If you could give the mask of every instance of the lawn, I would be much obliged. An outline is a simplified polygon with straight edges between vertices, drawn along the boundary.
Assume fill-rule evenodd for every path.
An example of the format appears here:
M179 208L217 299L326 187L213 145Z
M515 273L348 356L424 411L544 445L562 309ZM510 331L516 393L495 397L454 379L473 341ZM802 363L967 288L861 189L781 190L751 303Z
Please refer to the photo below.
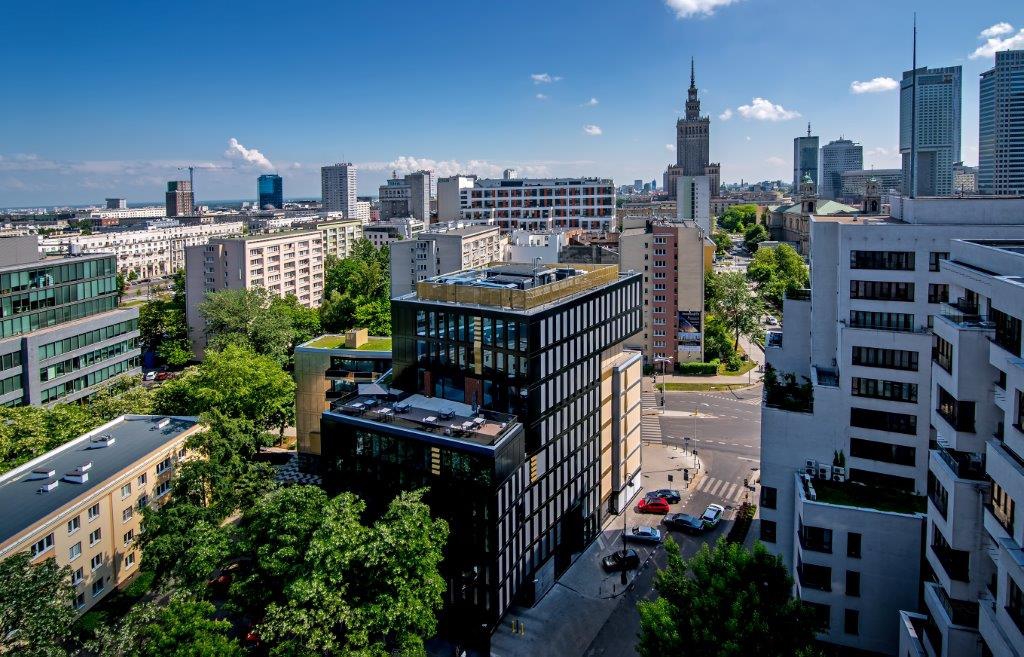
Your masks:
M837 482L816 479L812 482L815 490L817 501L830 504L868 508L884 511L903 513L924 513L926 509L926 500L924 496L894 489L876 487L847 482Z
M753 369L757 366L757 363L751 359L742 362L741 367L737 370L727 370L725 364L721 365L719 369L719 374L724 375L742 375Z
M310 347L325 349L344 349L346 341L344 335L327 334L315 339L306 345ZM366 343L358 347L358 350L367 351L391 351L392 345L392 341L391 337L370 337Z
M357 348L358 350L369 351L392 351L392 341L391 337L370 337L366 343Z

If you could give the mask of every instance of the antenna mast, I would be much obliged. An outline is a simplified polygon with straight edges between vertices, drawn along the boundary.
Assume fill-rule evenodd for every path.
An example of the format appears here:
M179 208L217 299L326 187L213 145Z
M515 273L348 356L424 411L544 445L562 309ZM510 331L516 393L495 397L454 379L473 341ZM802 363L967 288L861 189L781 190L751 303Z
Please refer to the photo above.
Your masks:
M914 12L913 27L912 81L912 101L910 163L910 184L909 197L916 198L916 179L915 175L916 165L916 76L917 69L916 60L916 39L917 35L916 26L916 12Z

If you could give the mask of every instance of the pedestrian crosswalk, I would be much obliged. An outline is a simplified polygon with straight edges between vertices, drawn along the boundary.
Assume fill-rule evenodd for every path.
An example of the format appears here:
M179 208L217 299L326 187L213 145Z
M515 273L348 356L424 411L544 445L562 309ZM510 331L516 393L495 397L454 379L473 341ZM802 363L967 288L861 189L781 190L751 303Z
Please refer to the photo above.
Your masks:
M736 483L705 476L698 483L693 490L706 493L711 496L719 498L727 502L739 503L745 501L751 501L751 491L741 483Z
M641 439L645 442L662 442L662 436L661 429L660 418L652 409L658 408L658 393L652 390L648 390L641 393L641 407L642 411L641 420Z

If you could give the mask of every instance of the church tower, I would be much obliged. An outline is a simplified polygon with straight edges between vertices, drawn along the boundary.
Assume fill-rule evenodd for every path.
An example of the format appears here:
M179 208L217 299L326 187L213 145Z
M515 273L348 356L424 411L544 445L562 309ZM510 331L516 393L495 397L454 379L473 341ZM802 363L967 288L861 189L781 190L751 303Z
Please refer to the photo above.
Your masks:
M862 204L862 212L866 214L876 215L881 213L881 201L880 184L877 178L873 176L865 183L865 191Z
M805 173L800 185L800 193L801 213L806 215L813 214L816 210L817 200L817 196L814 183L809 174Z

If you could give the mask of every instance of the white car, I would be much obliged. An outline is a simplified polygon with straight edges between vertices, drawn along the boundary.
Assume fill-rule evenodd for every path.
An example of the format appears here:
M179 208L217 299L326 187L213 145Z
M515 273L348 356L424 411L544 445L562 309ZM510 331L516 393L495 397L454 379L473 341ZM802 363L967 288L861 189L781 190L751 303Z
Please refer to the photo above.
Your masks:
M771 315L767 315L765 319L765 323L770 326L777 326L778 322L777 318Z
M143 377L144 381L155 381L157 375L157 371L151 371L146 373Z
M720 505L716 504L709 504L701 518L706 528L714 528L720 521L724 512L724 508Z

